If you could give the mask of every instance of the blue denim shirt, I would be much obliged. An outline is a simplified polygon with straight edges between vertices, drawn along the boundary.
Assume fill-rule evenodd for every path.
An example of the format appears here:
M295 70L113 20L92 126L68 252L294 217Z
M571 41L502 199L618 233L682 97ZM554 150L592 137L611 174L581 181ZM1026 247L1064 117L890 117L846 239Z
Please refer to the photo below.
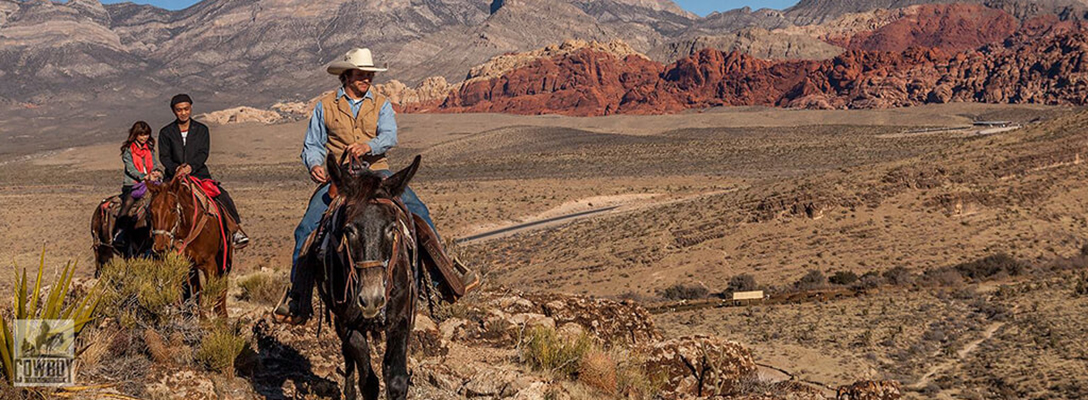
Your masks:
M308 171L316 165L324 165L327 151L325 146L328 140L328 133L324 118L322 102L318 102L313 110L306 133L301 158ZM397 144L397 125L395 119L395 112L387 99L379 111L377 126L377 136L367 142L371 149L369 154L376 155L385 153ZM363 99L357 101L348 99L342 86L337 92L337 96L346 98L349 102L354 116L357 118ZM373 93L369 90L363 98L373 98Z

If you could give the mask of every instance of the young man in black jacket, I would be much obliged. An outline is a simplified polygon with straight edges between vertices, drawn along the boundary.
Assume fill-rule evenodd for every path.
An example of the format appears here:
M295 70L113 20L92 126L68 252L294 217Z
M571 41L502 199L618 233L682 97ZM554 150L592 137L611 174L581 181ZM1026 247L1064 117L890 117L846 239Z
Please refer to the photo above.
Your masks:
M165 179L170 180L176 175L190 175L202 179L213 179L206 164L210 150L210 136L208 126L191 119L192 103L191 97L183 93L172 97L170 104L176 120L161 129L158 140L160 161L165 170ZM219 185L220 195L214 199L224 208L238 225L238 229L233 234L232 239L238 248L244 248L250 241L241 228L241 220L235 205L226 189Z

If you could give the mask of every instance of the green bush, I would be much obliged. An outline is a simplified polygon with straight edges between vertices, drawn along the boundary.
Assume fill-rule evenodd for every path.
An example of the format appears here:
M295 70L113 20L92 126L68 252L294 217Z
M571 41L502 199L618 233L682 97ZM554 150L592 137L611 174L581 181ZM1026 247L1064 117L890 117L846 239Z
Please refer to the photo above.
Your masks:
M104 306L102 312L104 316L115 318L125 326L130 328L137 325L148 324L155 326L177 319L182 310L181 303L182 286L186 280L190 269L190 264L188 260L176 254L171 254L162 260L140 259L123 260L117 257L103 268L100 277L100 283L104 289Z
M20 319L72 320L74 333L77 338L89 322L95 320L99 305L103 298L98 285L81 294L74 294L70 289L77 264L70 262L62 268L60 279L51 288L44 302L39 302L42 298L43 275L45 268L45 249L43 248L39 262L37 276L31 289L26 269L22 269L21 276L16 275L13 298L13 321ZM4 318L0 317L0 360L7 383L13 382L14 374L14 324L10 325Z
M913 282L914 278L910 271L901 266L897 266L885 271L882 275L888 284L899 286L908 285Z
M237 320L233 321L217 320L210 324L195 353L194 359L209 370L223 373L233 378L235 362L245 349L249 343L243 333L242 324Z
M201 307L208 309L218 306L221 301L226 302L226 296L230 286L229 277L225 276L219 277L212 276L202 281L200 300Z

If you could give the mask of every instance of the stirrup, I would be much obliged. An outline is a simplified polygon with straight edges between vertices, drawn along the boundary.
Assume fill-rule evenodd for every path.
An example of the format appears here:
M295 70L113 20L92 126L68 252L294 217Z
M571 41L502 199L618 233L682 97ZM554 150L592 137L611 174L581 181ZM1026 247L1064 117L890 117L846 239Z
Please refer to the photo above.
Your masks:
M464 293L466 295L472 291L480 285L481 280L476 272L471 270L461 262L459 258L453 257L453 263L455 272L459 274L465 289Z
M296 315L291 313L289 299L290 285L284 291L281 299L273 310L271 316L274 322L282 324L295 325L304 325L309 320L310 316L308 315Z

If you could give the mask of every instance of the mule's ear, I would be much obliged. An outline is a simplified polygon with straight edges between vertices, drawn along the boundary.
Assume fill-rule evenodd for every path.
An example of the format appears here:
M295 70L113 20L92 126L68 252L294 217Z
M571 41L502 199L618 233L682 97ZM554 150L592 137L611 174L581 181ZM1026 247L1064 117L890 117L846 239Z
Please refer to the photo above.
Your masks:
M393 197L399 197L405 191L408 186L409 181L413 178L419 167L421 159L421 156L417 155L414 159L411 165L399 171L382 182L381 187Z
M339 163L334 155L330 153L326 158L326 169L330 182L338 187L343 188L343 179L345 175Z

